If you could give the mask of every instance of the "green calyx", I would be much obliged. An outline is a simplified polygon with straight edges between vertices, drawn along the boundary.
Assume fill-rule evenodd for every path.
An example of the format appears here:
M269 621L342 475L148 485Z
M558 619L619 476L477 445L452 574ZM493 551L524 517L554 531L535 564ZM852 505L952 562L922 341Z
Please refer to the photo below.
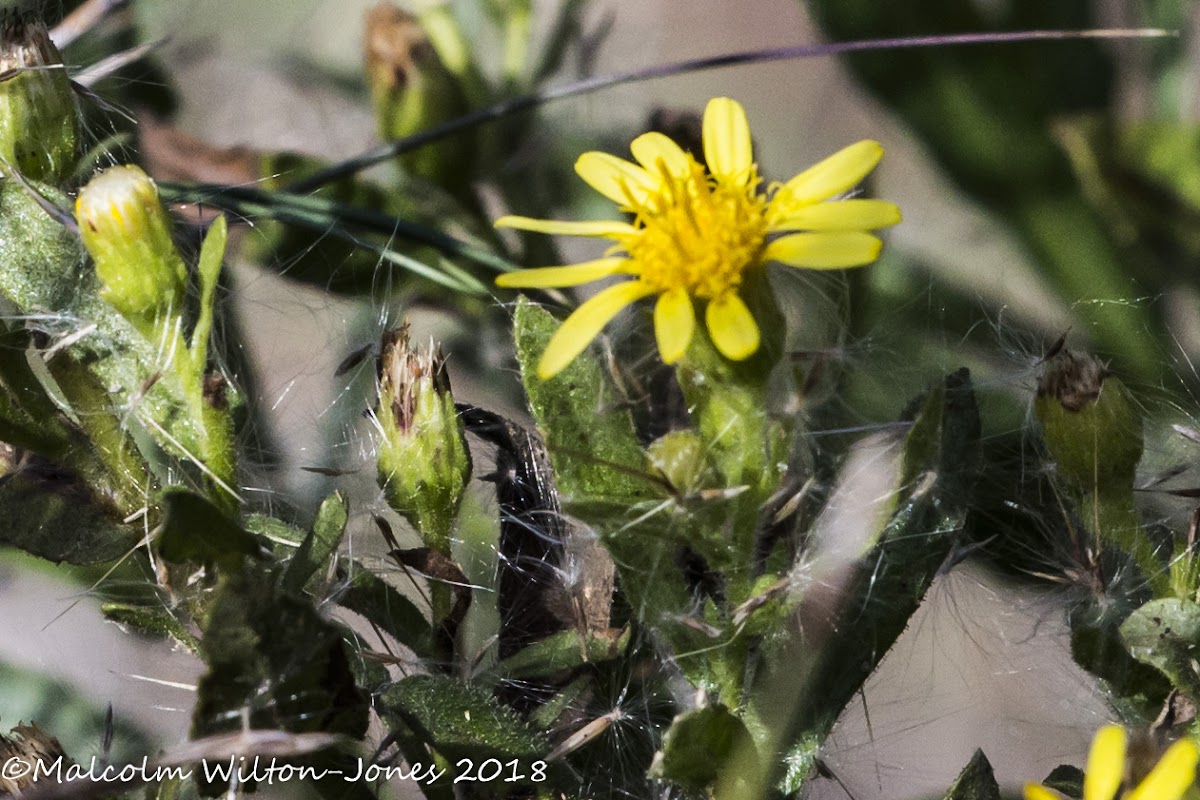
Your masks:
M1063 351L1050 361L1039 383L1035 409L1042 426L1044 440L1061 476L1078 489L1128 488L1132 486L1134 473L1143 449L1142 417L1124 384L1109 373L1104 364L1086 353Z
M380 360L380 401L376 415L381 435L378 459L380 480L390 505L420 531L429 547L445 555L450 555L450 536L464 490L471 473L471 463L462 425L457 415L442 354L431 349L423 352L410 347L407 326L384 335Z
M139 168L131 165L114 167L100 173L82 189L76 203L76 215L84 244L94 260L97 274L102 284L101 295L123 316L145 333L151 334L163 322L180 316L186 290L186 268L173 242L169 217L159 198L156 184Z
M59 185L73 172L76 162L78 116L73 91L60 54L51 40L44 24L28 19L18 11L0 12L0 76L5 76L0 84L0 171L16 170L25 178Z

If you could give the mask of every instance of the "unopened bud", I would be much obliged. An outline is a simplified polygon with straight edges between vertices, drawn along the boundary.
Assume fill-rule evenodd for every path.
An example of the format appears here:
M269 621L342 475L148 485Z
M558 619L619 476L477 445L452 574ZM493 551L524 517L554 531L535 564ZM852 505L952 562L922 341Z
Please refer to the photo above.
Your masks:
M73 91L60 54L48 35L45 25L16 10L0 11L0 160L0 172L13 167L26 178L58 185L75 169L78 119Z
M370 11L366 18L365 54L366 72L381 137L387 140L397 140L416 133L463 113L466 107L459 80L447 65L419 19L391 3L381 3ZM425 147L401 157L401 162L411 173L450 188L467 173L467 160L461 150L468 140L460 136Z
M1064 350L1049 361L1038 385L1035 409L1042 426L1045 443L1062 476L1079 489L1131 488L1133 484L1135 470L1143 449L1143 436L1141 415L1124 384L1110 373L1104 364L1089 354Z
M428 546L445 555L450 554L450 535L463 493L470 476L471 464L462 426L456 411L443 355L431 348L424 352L411 348L406 325L383 336L380 360L380 398L377 416L382 436L378 458L379 478L390 505L413 524L424 537Z
M141 330L152 329L156 321L180 314L186 289L186 268L173 242L169 215L160 201L156 184L137 166L116 166L101 172L80 191L76 204L76 215L84 245L94 260L104 299Z

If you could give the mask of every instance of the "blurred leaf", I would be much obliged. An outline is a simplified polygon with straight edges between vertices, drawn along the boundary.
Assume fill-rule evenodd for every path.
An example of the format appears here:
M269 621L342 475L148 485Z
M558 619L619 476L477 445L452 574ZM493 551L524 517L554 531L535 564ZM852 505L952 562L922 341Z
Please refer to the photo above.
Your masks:
M250 728L277 729L293 732L324 731L359 738L365 733L369 710L367 700L355 685L340 631L318 613L309 601L286 591L280 574L273 568L255 567L226 575L213 598L200 645L208 670L199 683L192 732L196 737L242 729L244 712Z
M1059 792L1069 798L1082 798L1083 792L1084 772L1079 767L1071 765L1060 765L1051 771L1043 782L1046 786Z
M108 501L98 496L74 473L39 460L30 463L0 479L0 506L5 510L0 516L0 544L16 547L33 555L53 561L82 565L111 561L130 552L142 537L141 529L123 523L124 514Z
M1194 653L1200 644L1200 604L1175 598L1151 600L1133 613L1120 627L1121 637L1133 658L1156 668L1169 678L1172 684L1191 697L1200 697L1200 675Z
M756 781L758 769L751 737L742 721L722 705L709 705L685 713L675 718L665 736L662 747L651 769L654 776L694 791L701 791L713 785L721 775L722 782L738 779L722 775L728 771L746 774ZM715 797L736 796L718 792ZM730 760L736 757L737 763L731 765ZM730 786L722 786L727 792Z
M82 761L97 750L103 738L106 725L104 709L78 689L48 677L0 661L0 711L6 723L35 720L39 726L59 739L68 755ZM118 714L113 720L112 763L136 762L156 749L151 737Z
M145 636L156 637L168 637L181 644L194 653L199 653L199 640L170 612L162 608L132 605L127 603L107 602L102 604L101 611L110 620Z
M1014 229L1106 354L1119 356L1125 371L1151 380L1162 368L1155 340L1157 310L1137 300L1143 292L1130 281L1111 231L1083 201L1068 160L1050 132L1053 121L1066 114L1106 108L1111 100L1113 66L1101 42L1081 40L1000 44L976 47L919 48L855 55L846 60L860 80L922 137L929 151L961 187ZM810 0L807 5L830 38L846 40L991 30L1082 29L1093 27L1093 4L1087 0L1052 3L1024 0L987 9L955 0L938 0L913 8L860 0Z
M302 544L310 533L286 523L272 516L265 514L249 514L245 516L244 525L246 530L254 534L261 536L276 545L275 554L280 557L285 553L289 553Z

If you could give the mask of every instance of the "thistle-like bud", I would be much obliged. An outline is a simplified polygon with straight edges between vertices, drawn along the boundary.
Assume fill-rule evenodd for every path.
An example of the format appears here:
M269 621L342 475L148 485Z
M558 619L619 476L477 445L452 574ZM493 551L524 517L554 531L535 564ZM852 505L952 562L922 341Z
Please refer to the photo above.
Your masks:
M459 80L443 59L436 42L432 41L421 20L391 3L380 3L367 14L364 46L366 72L381 137L387 140L401 139L463 113L466 107ZM401 157L401 163L413 174L452 189L467 172L467 160L461 151L467 140L462 137L455 138L425 147Z
M1136 466L1142 455L1143 436L1141 415L1123 383L1111 374L1103 363L1089 354L1065 350L1050 360L1039 382L1035 406L1049 453L1057 464L1060 475L1082 490L1127 489L1132 488Z
M80 191L76 204L76 215L84 245L94 260L104 299L144 333L154 331L155 324L180 315L186 289L186 268L172 240L170 218L159 198L157 187L151 178L137 166L117 166L101 172Z
M74 96L61 56L49 36L45 25L17 11L0 11L0 160L0 170L14 168L27 178L58 185L75 169L78 119Z
M445 555L450 555L450 537L464 489L470 477L471 463L462 425L455 408L443 354L432 347L424 352L410 347L408 329L406 325L383 336L379 364L380 400L376 415L382 437L378 457L379 479L391 507L411 522L425 538L426 545Z

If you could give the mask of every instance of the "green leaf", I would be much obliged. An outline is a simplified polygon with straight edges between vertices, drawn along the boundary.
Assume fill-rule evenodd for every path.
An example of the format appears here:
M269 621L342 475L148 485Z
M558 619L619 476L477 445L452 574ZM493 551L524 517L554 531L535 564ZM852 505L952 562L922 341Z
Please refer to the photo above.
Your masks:
M340 630L321 616L309 600L286 591L278 569L253 567L231 574L223 580L211 604L200 645L208 670L200 681L193 721L193 737L242 729L242 713L248 714L250 727L298 732L323 731L359 738L365 733L369 709L367 699L356 687Z
M595 665L623 656L630 642L630 629L626 628L615 637L605 632L588 631L585 639L577 630L562 631L527 646L497 665L497 672L505 678L532 679L558 675L588 664Z
M201 292L199 314L192 334L191 347L195 361L199 369L203 371L207 368L207 349L214 316L215 298L220 271L222 266L227 243L228 233L226 218L222 215L216 218L205 237L202 245L197 268Z
M203 564L216 564L222 571L235 571L241 568L246 557L259 558L264 554L258 538L247 532L208 500L190 491L174 488L163 493L164 520L162 533L159 539L159 551L163 558L173 563L193 562Z
M327 569L344 536L348 519L348 505L345 496L337 491L325 499L318 511L313 527L290 562L284 577L286 588L298 593L312 577L322 569Z
M308 535L303 529L287 524L276 518L265 514L247 514L244 523L245 529L250 532L266 539L276 546L274 550L277 557L282 557L284 553L290 553L300 546Z
M1001 794L993 769L982 750L977 749L968 764L956 779L945 796L945 800L1000 800Z
M652 496L652 482L644 476L646 464L629 412L617 409L619 403L608 380L595 359L585 352L548 382L537 378L536 366L559 323L550 313L523 297L518 300L514 320L514 333L522 377L532 411L550 452L559 489L568 499L646 499Z
M1121 637L1133 657L1156 668L1169 678L1176 687L1191 697L1200 696L1200 674L1195 655L1200 642L1200 604L1176 598L1167 598L1150 601L1132 613L1120 628Z
M123 514L108 501L98 496L75 474L39 460L0 479L0 506L4 511L0 516L0 545L12 546L47 560L82 565L111 561L124 555L136 546L142 535L141 529L123 523Z
M723 705L710 705L684 713L674 720L663 741L662 749L656 757L650 773L655 777L675 783L689 790L700 791L712 786L725 770L735 767L735 771L750 776L757 776L758 765L752 740L743 722Z
M379 576L354 560L341 558L336 569L337 580L343 587L337 597L339 604L352 611L359 614L410 649L419 657L427 658L434 655L432 631L428 618L409 599Z
M544 757L547 752L547 742L512 710L500 704L486 688L442 676L420 675L404 679L383 693L379 702L385 718L395 718L412 729L448 760L470 758L477 764L488 758L504 760L520 759L526 763Z
M29 361L30 330L11 327L6 322L0 321L0 417L0 441L19 448L31 450L54 460L61 460L73 438L62 414L35 373Z
M127 627L143 635L153 637L169 637L178 642L194 653L199 653L199 640L174 616L162 608L132 605L127 603L109 602L101 604L101 611L109 619L119 625Z

